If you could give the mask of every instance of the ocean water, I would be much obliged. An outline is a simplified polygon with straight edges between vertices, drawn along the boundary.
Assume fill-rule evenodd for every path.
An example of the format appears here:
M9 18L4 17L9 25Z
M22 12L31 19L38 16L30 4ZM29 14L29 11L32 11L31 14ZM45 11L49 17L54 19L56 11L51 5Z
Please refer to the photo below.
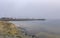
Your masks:
M28 32L33 33L45 32L49 32L60 33L60 20L46 20L44 21L13 21L11 22L17 25L15 26L21 27L27 29Z

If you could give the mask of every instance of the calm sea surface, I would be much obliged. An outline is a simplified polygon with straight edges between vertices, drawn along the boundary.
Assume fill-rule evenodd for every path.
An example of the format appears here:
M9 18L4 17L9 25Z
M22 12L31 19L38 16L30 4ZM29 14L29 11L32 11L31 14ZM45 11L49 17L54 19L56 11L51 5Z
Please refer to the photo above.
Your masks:
M60 20L48 20L44 21L12 21L13 23L20 27L22 27L28 30L29 32L34 33L45 31L53 32L60 33Z

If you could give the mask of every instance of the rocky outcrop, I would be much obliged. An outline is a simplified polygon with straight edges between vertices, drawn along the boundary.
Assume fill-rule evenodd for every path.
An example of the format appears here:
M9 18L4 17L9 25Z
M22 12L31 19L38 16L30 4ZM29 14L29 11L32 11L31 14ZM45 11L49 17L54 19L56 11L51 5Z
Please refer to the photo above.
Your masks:
M7 21L0 21L0 38L10 38L8 37L13 38L32 38L29 36L24 35L21 29L19 30L17 26L14 24Z

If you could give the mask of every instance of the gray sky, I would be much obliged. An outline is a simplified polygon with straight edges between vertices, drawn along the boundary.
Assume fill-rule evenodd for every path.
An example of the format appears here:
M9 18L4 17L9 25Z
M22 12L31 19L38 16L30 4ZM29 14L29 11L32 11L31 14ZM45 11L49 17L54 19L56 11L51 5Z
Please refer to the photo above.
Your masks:
M60 0L0 0L0 17L10 17L23 18L40 18L53 19L60 19Z

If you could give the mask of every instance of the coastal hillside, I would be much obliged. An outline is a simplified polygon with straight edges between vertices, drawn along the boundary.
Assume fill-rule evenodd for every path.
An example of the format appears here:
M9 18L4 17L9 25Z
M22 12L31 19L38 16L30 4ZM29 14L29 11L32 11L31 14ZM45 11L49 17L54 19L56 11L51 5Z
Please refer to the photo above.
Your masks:
M18 27L16 25L7 21L0 21L0 38L32 38L32 37L25 34L22 30L22 29L19 28L18 30Z

